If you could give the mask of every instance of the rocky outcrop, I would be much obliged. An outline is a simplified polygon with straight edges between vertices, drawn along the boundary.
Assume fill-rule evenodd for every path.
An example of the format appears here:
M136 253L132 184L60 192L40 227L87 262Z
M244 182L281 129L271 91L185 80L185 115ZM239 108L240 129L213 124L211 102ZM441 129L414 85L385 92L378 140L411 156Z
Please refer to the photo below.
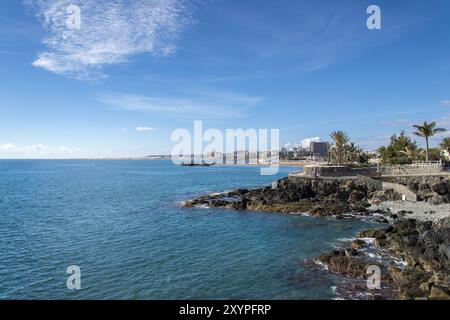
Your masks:
M397 297L401 299L416 299L420 298L431 299L450 299L450 218L435 224L428 222L418 222L412 219L402 219L397 221L392 225L384 229L368 230L361 232L358 239L354 240L349 248L330 252L316 257L317 261L327 266L331 271L347 277L360 278L366 277L367 267L375 263L363 252L369 246L374 246L373 250L377 251L380 255L388 253L399 261L404 261L405 265L398 264L389 259L375 262L383 271L381 280L386 283L390 283L397 289ZM361 238L376 238L370 245Z
M225 193L204 196L185 202L184 207L198 206L222 207L240 210L256 210L280 213L308 213L315 216L328 216L333 215L339 217L347 213L360 214L368 214L369 202L378 201L399 200L401 196L392 190L378 190L374 185L363 180L355 179L334 179L312 178L305 177L301 178L296 177L296 179L285 178L277 181L271 186L249 190L244 188Z
M331 270L341 275L356 278L362 278L366 277L366 273L370 263L364 261L356 258L358 251L354 249L344 249L340 250L333 250L332 252L323 254L317 257L317 261L327 266Z
M390 267L390 273L400 291L400 297L407 299L420 297L433 298L442 297L450 300L450 220L447 219L435 224L429 221L425 222L418 222L412 219L398 221L388 230L384 230L386 239L379 245L392 254L402 259L407 263L407 267L403 270L394 267Z

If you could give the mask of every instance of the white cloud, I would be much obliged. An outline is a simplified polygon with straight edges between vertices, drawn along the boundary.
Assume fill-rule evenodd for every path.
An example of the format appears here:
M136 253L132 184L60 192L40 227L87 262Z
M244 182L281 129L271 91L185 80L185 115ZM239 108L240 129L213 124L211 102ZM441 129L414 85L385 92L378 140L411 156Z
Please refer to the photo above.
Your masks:
M48 146L43 144L39 144L24 146L18 146L11 143L7 143L0 146L0 157L9 158L13 157L22 158L46 158L53 157L60 158L75 157L80 153L80 149L73 149L68 147L62 146Z
M149 132L155 130L155 128L147 127L136 127L136 131L141 132Z
M81 29L68 29L67 22L69 15L66 8L74 4L73 0L26 0L25 3L34 8L48 33L42 42L47 49L39 54L33 65L58 74L67 75L78 78L99 78L104 76L102 71L104 67L127 62L130 57L137 54L148 53L160 56L170 55L175 52L176 47L173 43L176 37L191 21L189 0L135 0L131 1L117 0L81 0L74 2L81 8Z
M8 152L16 149L17 148L14 144L10 143L6 143L8 144L0 145L0 152Z
M384 120L380 121L380 124L384 126L403 127L410 127L413 125L413 121L412 120L404 119L391 119L389 120Z
M302 148L309 149L310 147L310 143L313 142L320 142L321 140L321 138L319 137L312 137L310 138L306 138L301 141L300 144Z
M441 100L441 105L446 106L450 106L450 100L443 100L442 102Z
M253 97L237 94L229 93L203 92L197 93L193 98L163 97L156 97L130 94L114 93L104 94L99 96L99 101L117 110L140 112L189 118L194 117L204 119L222 119L243 116L248 109L253 107L265 98L261 97Z

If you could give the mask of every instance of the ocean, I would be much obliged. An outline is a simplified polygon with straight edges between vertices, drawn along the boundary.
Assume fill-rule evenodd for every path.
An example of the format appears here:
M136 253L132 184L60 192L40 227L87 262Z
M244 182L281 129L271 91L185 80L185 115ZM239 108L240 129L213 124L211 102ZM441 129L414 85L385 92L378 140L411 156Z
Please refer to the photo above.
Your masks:
M178 167L167 161L35 160L1 160L0 165L0 299L332 299L336 297L333 288L340 279L309 266L310 259L340 244L339 239L352 237L360 230L371 227L371 223L355 220L341 221L330 219L206 208L183 208L179 206L182 201L207 193L224 191L236 188L269 185L272 181L285 176L295 168L281 168L277 176L260 176L258 167ZM81 272L81 290L69 290L66 284L68 277L67 266L78 265Z

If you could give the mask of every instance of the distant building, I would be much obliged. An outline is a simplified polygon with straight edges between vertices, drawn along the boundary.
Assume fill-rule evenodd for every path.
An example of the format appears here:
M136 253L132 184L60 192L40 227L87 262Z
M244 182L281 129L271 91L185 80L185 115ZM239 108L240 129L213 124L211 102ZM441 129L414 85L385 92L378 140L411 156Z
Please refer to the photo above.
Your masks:
M328 155L328 142L311 142L310 145L310 152L312 157L317 157L326 158Z

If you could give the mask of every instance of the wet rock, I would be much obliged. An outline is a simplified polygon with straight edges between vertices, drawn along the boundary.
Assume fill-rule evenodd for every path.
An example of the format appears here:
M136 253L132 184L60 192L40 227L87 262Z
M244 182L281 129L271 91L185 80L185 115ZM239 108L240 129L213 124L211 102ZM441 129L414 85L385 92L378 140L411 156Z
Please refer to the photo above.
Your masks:
M360 232L358 235L359 238L378 238L384 236L384 231L380 229L374 229L376 230L369 229L371 230L365 230Z
M324 254L318 257L317 260L326 265L327 265L330 270L339 274L351 277L358 278L362 278L366 276L366 272L368 265L361 261L357 260L350 256L346 256L345 250L335 250L330 253Z
M402 270L393 266L389 266L389 272L394 282L400 291L399 295L401 299L409 299L424 298L427 296L427 292L424 292L419 285L428 279L425 273L415 270L410 269Z
M397 290L399 299L450 299L450 266L449 262L450 252L450 218L437 223L427 222L419 222L413 219L398 219L390 226L385 229L367 230L360 232L359 236L375 238L373 249L381 247L380 252L388 252L393 256L401 259L407 263L405 267L400 268L395 264L389 261L388 272L388 277ZM347 249L327 256L323 260L333 266L332 270L345 275L353 274L360 276L355 270L348 272L349 259L360 261L364 261L364 251L353 257ZM359 239L352 241L352 248L358 250L362 244Z
M329 216L336 216L336 218L343 218L342 214L348 213L352 211L350 207L349 206L345 204L333 203L324 203L322 204L318 204L313 207L310 211L310 214L314 216L322 216L320 217Z
M237 190L229 192L228 195L231 196L241 196L246 194L250 191L247 189L237 189Z
M354 249L360 249L364 248L368 246L368 243L363 240L359 239L356 239L352 241L351 246Z
M427 202L433 205L439 205L444 203L448 203L448 198L445 196L440 195L436 194L431 197L427 199Z
M352 248L347 248L349 249L345 249L345 255L348 257L356 256L358 255L358 251L356 249Z
M430 291L430 294L428 298L434 300L450 300L450 291L446 288L439 286L433 286Z
M385 224L388 223L390 222L385 218L378 218L374 220L376 221L374 222L383 223Z
M356 190L355 190L351 192L349 197L348 200L349 203L358 203L363 201L366 199L366 195L364 192Z

